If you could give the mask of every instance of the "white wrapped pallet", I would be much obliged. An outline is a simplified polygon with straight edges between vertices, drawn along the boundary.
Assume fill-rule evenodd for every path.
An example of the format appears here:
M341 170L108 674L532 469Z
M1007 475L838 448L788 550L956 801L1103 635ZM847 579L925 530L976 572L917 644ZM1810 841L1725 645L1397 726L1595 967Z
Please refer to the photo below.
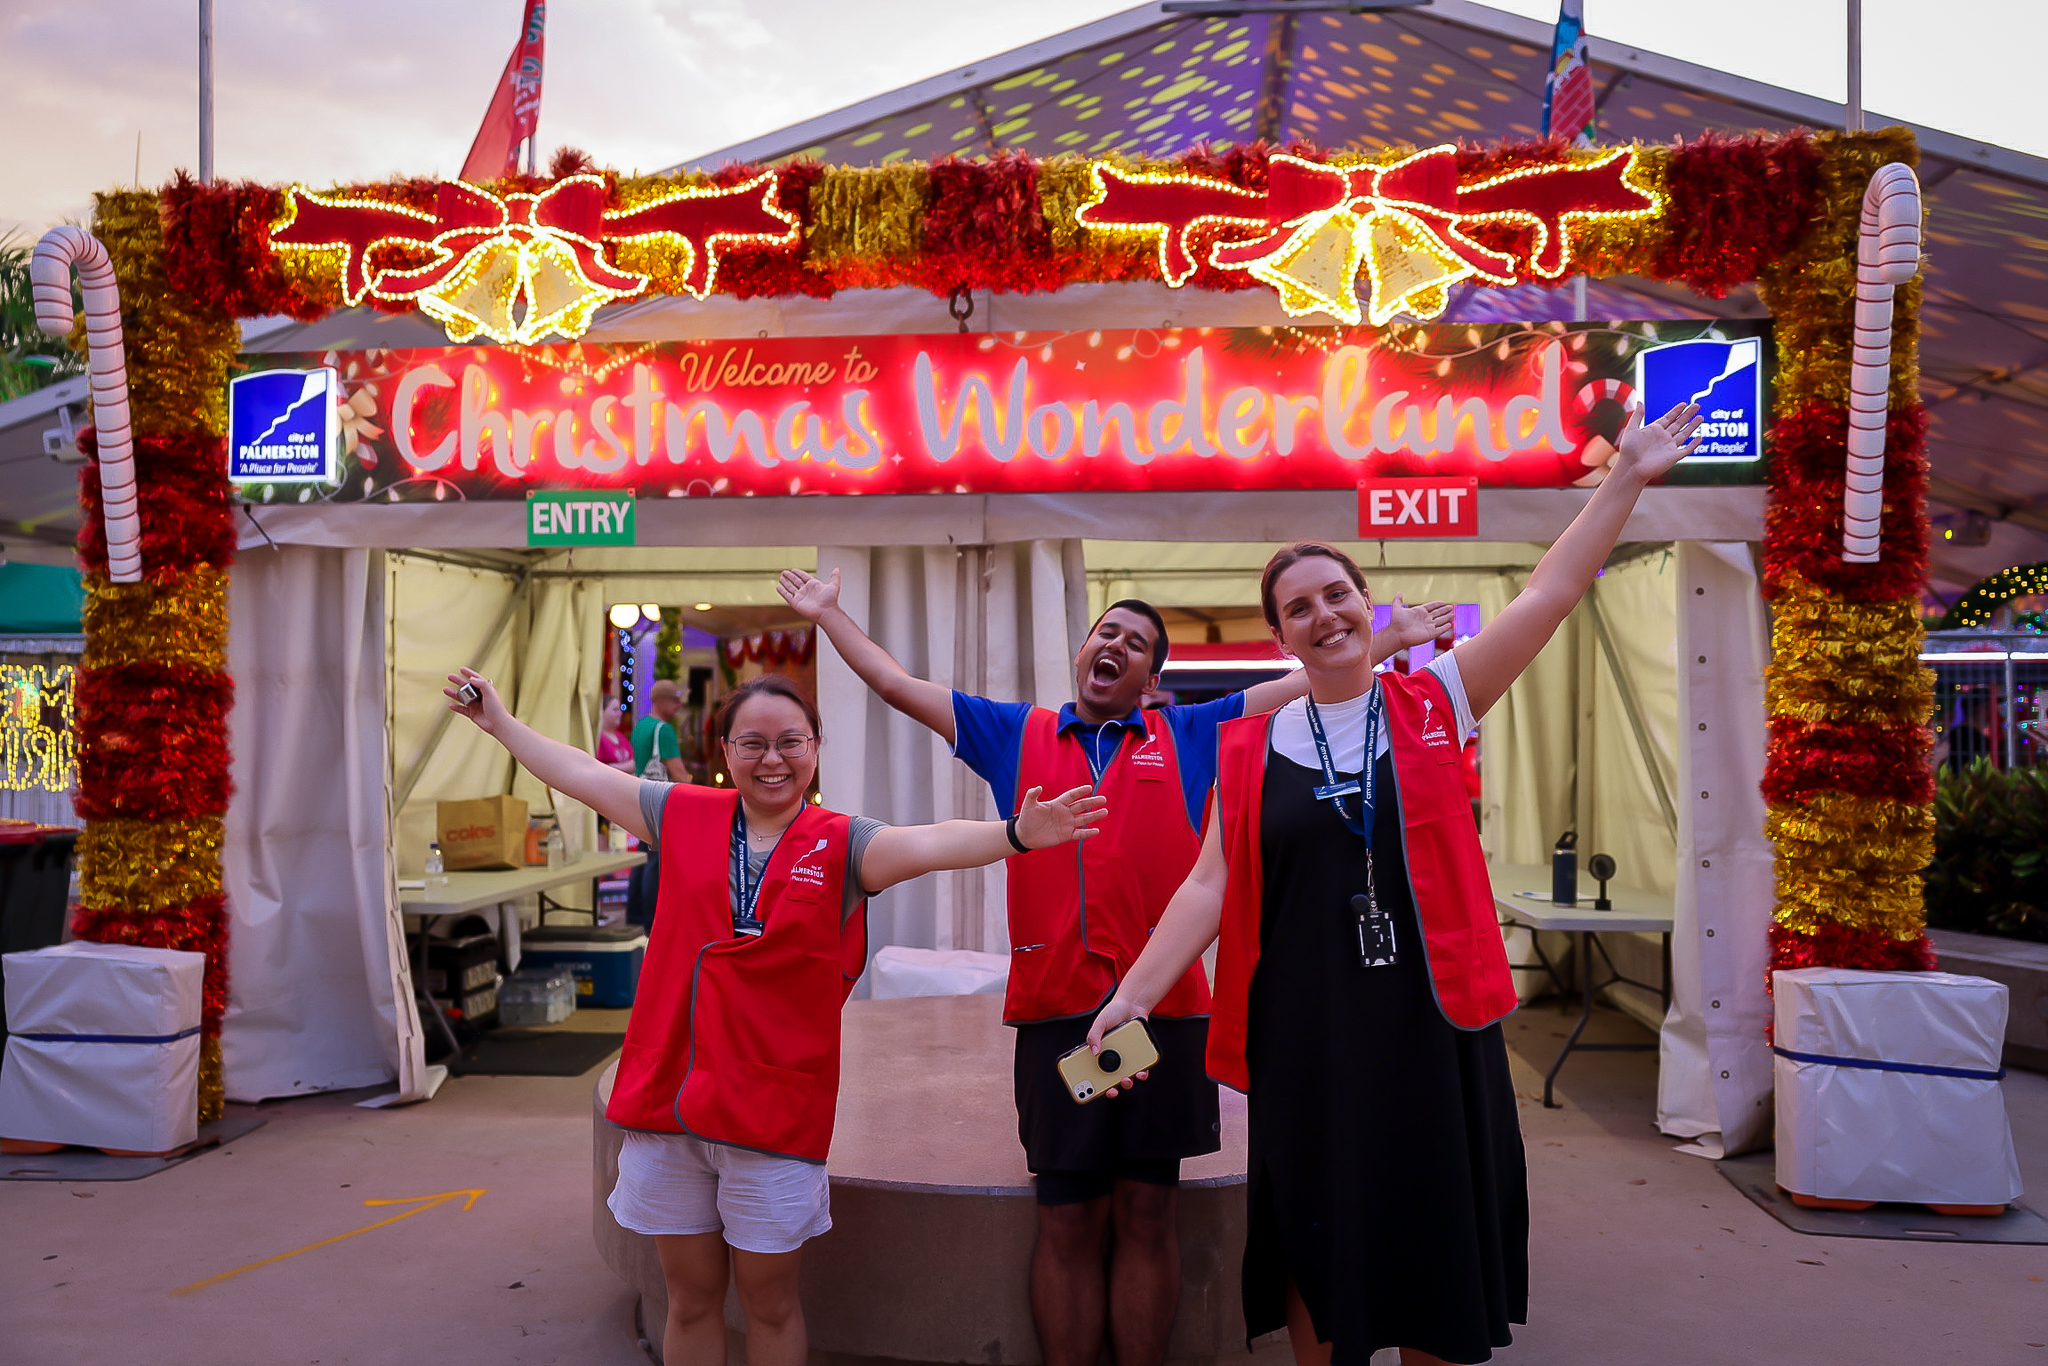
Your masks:
M1820 1199L1995 1207L2017 1198L2023 1191L1999 1080L2009 992L2001 982L1937 972L1888 972L1817 968L1774 973L1777 1183L1788 1192Z
M142 1152L164 1152L197 1138L197 1089L204 954L194 952L76 941L55 947L3 956L8 1036L0 1078L0 1137Z
M878 950L872 961L870 987L873 1000L942 995L999 994L1006 990L1009 966L1008 956L967 950L934 950L891 945Z

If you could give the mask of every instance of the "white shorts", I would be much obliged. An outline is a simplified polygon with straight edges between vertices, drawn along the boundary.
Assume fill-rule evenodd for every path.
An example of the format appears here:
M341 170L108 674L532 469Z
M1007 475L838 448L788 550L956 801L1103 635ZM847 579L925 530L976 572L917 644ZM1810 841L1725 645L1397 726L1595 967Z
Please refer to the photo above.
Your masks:
M622 1228L646 1235L688 1235L723 1231L726 1243L739 1250L768 1254L793 1251L831 1227L827 1173L825 1166L707 1141L690 1136L626 1130L619 1160L619 1178L607 1204Z

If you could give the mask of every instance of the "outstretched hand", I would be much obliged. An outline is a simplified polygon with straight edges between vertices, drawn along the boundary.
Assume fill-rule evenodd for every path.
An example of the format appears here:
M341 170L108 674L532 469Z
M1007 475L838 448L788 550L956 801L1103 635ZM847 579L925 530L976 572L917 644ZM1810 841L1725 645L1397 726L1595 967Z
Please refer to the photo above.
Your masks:
M833 569L828 580L823 580L805 571L793 568L781 572L776 585L777 591L801 617L816 624L826 612L838 604L840 589L840 570Z
M1611 467L1614 474L1631 476L1646 484L1659 478L1696 449L1702 440L1700 408L1690 403L1682 403L1654 421L1644 424L1641 407L1633 408L1617 444L1617 452Z
M1454 627L1454 607L1448 602L1436 601L1410 606L1397 593L1390 607L1389 630L1393 632L1398 648L1407 648L1431 642L1452 634Z
M450 700L450 710L466 717L488 734L498 735L503 723L510 720L510 714L494 685L474 669L464 666L448 676L448 685L442 691ZM464 684L473 685L480 699L473 703L465 702L458 691Z
M1019 807L1016 830L1019 840L1033 850L1051 847L1072 840L1083 840L1099 832L1098 822L1108 806L1106 798L1094 795L1092 788L1084 785L1073 788L1048 802L1038 800L1041 788L1033 787L1025 795Z

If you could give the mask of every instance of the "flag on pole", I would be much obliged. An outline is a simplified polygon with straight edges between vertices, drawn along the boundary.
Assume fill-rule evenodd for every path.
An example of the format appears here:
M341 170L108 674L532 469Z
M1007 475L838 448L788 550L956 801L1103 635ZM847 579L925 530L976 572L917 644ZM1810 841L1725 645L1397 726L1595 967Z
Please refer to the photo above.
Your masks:
M1556 24L1545 91L1543 135L1563 137L1581 146L1595 143L1597 112L1582 11L1582 0L1561 0L1560 14Z
M534 137L541 98L544 42L544 0L526 0L521 36L506 63L481 126L464 163L460 178L473 183L495 180L519 172L519 146Z

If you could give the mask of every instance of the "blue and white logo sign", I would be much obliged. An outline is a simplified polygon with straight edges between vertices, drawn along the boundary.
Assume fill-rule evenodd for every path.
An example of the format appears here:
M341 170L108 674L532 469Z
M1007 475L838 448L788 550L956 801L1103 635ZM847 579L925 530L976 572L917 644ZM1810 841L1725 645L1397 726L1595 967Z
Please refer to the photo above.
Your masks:
M1762 338L1750 337L1731 340L1701 339L1650 347L1637 356L1635 389L1647 418L1656 418L1680 403L1697 403L1702 413L1701 444L1685 463L1754 461L1762 455L1763 404L1762 389Z
M236 483L335 483L339 429L336 372L329 367L310 370L266 370L239 376L230 382L229 481Z

